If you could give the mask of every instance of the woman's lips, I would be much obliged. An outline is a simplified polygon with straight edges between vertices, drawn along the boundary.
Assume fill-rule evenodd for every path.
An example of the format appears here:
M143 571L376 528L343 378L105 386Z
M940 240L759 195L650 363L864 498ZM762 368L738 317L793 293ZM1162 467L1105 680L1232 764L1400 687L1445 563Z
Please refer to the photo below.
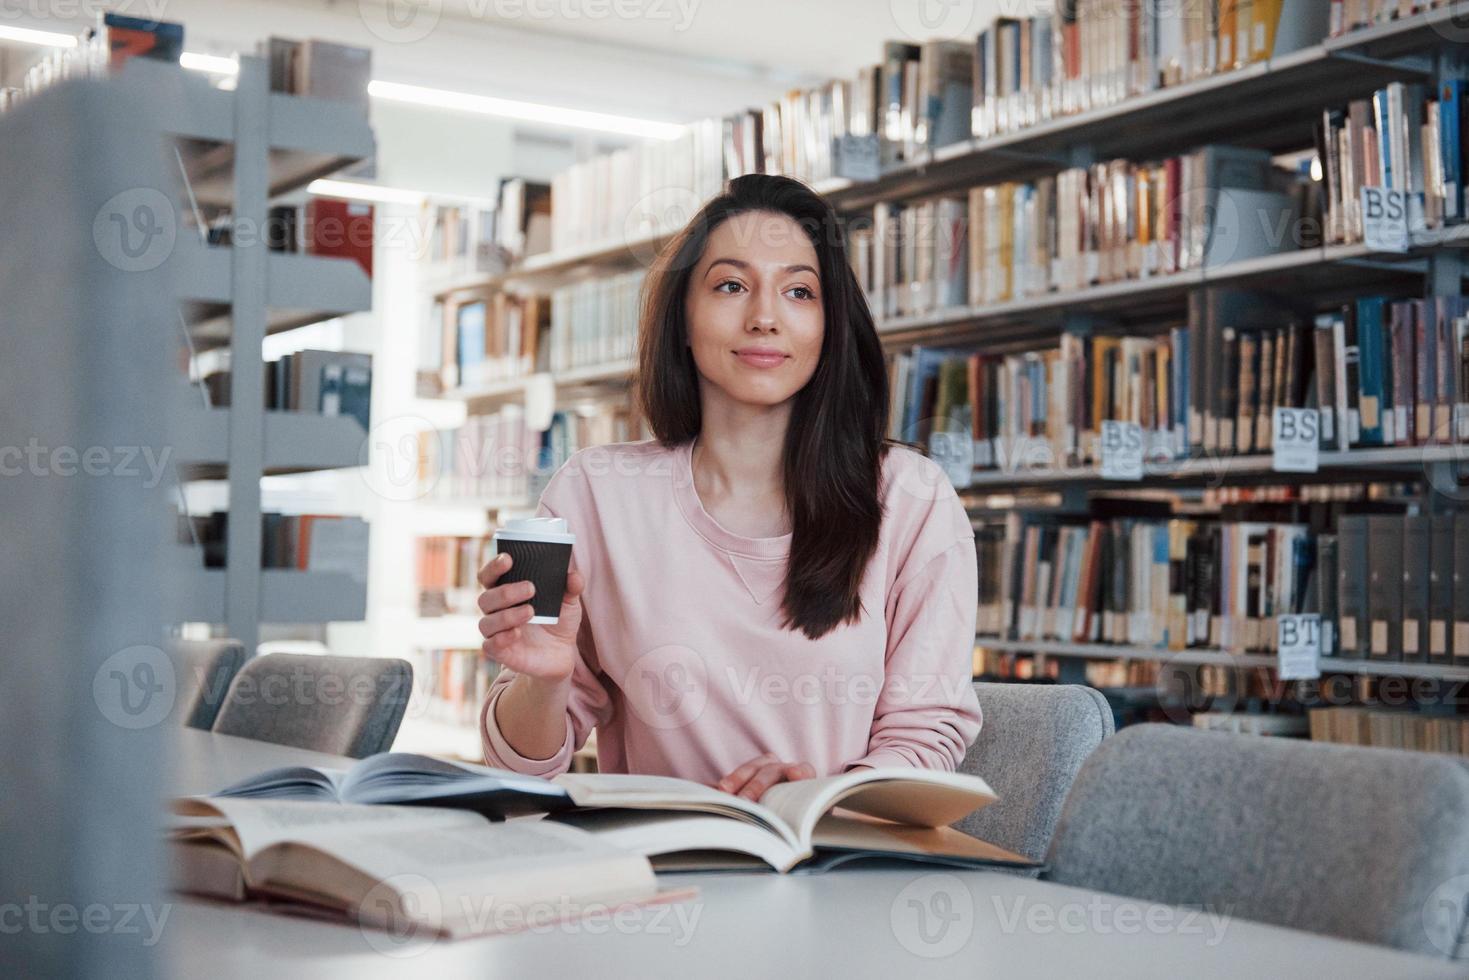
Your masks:
M776 353L742 352L735 352L737 357L747 365L759 368L773 368L787 361L787 355Z

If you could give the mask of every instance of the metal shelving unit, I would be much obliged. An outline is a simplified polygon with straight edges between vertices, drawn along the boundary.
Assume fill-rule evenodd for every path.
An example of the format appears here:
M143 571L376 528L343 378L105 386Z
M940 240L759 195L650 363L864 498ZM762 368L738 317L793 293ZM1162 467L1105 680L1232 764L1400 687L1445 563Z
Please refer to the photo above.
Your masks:
M229 488L228 565L223 569L203 569L200 557L171 606L176 620L221 624L251 652L257 645L261 623L318 623L364 619L366 603L365 575L261 568L261 477L365 465L365 432L355 419L264 409L262 342L267 335L371 308L371 282L354 260L269 251L263 239L271 200L376 152L367 114L351 104L270 92L265 61L241 56L234 91L223 91L179 67L135 58L114 79L154 130L179 149L163 159L182 164L183 174L175 173L176 199L209 212L228 210L241 232L232 246L210 247L183 226L168 262L179 284L180 313L195 351L230 346L230 408L205 408L197 392L180 387L170 399L178 414L191 422L176 454L183 478L225 480Z
M1224 650L1193 648L1181 650L1107 644L1030 640L1010 640L980 635L976 639L976 645L991 651L1094 660L1134 659L1194 666L1221 666L1237 668L1272 669L1279 665L1274 655L1237 653ZM1469 681L1469 666L1459 664L1407 663L1327 657L1320 660L1322 674L1335 673L1374 676L1398 676L1454 681Z

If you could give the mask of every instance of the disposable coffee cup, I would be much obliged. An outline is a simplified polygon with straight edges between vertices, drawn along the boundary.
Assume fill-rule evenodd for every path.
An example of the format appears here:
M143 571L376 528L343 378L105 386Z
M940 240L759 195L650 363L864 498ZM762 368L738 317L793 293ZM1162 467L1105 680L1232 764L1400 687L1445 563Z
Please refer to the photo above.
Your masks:
M496 581L496 585L522 581L531 581L536 589L531 600L533 611L529 624L554 624L558 622L565 589L575 535L568 530L567 522L561 518L514 518L496 531L492 539L496 555L506 553L511 555L512 567Z

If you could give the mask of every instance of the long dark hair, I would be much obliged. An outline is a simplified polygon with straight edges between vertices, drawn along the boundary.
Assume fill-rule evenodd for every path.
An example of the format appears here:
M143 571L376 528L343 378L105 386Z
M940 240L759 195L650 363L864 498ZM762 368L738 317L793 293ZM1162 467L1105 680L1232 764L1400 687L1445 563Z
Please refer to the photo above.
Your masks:
M687 339L685 302L692 273L705 251L711 232L730 217L749 212L771 212L789 217L802 228L817 252L825 326L818 366L809 382L795 395L783 450L783 476L786 501L793 525L783 604L783 628L800 629L813 641L845 621L858 621L863 613L859 590L867 564L877 545L883 512L878 492L890 398L881 345L866 301L849 264L841 226L831 206L801 182L774 175L746 175L730 181L726 192L710 200L662 251L644 286L636 386L639 404L650 429L663 446L678 446L698 436L702 425L697 370Z

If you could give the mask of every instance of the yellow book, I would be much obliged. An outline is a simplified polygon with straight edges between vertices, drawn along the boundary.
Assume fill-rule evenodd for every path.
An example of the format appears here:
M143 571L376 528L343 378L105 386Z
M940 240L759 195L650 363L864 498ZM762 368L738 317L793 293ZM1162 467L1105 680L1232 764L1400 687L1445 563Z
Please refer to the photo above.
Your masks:
M1237 64L1236 41L1238 12L1239 5L1248 0L1219 0L1217 50L1218 54L1216 70L1221 71L1232 69Z
M1252 0L1253 10L1251 20L1249 61L1255 62L1266 60L1272 56L1278 27L1283 7L1283 0Z

